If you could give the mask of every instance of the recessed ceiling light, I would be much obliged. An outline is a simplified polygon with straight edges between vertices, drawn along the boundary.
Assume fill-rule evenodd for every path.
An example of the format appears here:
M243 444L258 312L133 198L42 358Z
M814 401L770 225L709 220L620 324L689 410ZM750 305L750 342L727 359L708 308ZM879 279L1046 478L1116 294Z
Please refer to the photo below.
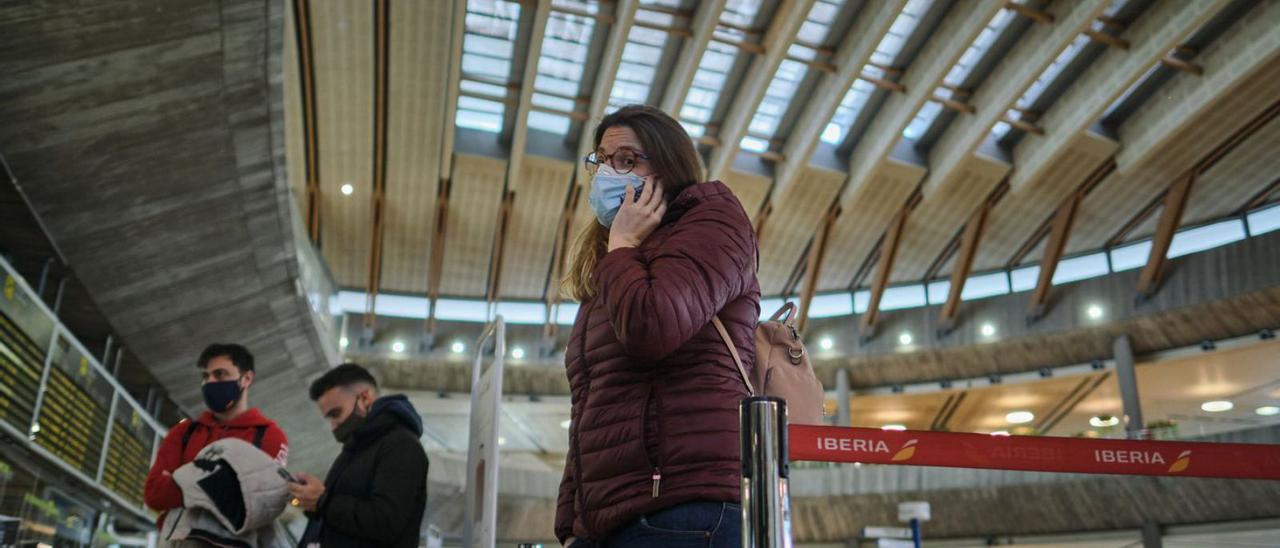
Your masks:
M1272 416L1280 414L1280 407L1274 406L1264 406L1262 407L1258 407L1255 411L1256 414L1263 416Z
M458 341L454 341L451 346L451 351L456 354L460 354L465 352L466 346L464 342Z
M1089 424L1094 427L1101 428L1114 426L1120 423L1120 419L1117 417L1109 415L1100 415L1089 418Z
M525 350L520 347L514 347L511 352L511 356L513 359L520 360L525 357Z
M340 188L341 193L346 196L352 195L354 191L354 186L349 183L344 183Z
M887 424L882 426L882 430L891 431L906 431L906 426L899 424Z
M1234 405L1231 401L1223 400L1207 401L1201 405L1201 410L1208 412L1224 412L1233 409Z
M834 345L834 341L829 337L824 337L820 339L819 344L820 348L824 350L831 350Z
M349 346L349 341L347 337L341 337L339 341L339 345L341 348L345 348Z
M913 341L913 336L909 333L905 332L899 335L898 341L902 346L911 345Z
M1104 312L1101 306L1095 304L1093 305L1089 305L1086 311L1086 313L1090 319L1099 319L1103 316Z
M400 341L395 341L391 346L393 352L400 353L405 350L405 344Z
M1005 436L1010 436L1010 432L1003 430L997 430L999 431L994 431L989 434L992 436L1002 437Z
M567 419L560 422L561 429L562 428L567 430L570 428L571 424L571 419Z
M1007 414L1006 417L1007 422L1014 424L1023 424L1028 423L1034 420L1035 416L1032 412L1026 411L1015 411Z
M996 331L995 327L990 323L984 323L980 328L980 332L982 336L986 337L990 337L995 335Z

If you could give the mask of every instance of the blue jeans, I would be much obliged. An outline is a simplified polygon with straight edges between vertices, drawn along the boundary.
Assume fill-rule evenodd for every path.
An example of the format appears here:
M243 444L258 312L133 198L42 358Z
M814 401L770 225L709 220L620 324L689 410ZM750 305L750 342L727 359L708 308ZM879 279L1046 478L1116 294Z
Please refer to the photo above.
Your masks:
M618 530L602 541L579 539L569 548L634 548L657 547L686 548L736 548L741 546L741 508L739 504L716 502L689 502L642 516Z

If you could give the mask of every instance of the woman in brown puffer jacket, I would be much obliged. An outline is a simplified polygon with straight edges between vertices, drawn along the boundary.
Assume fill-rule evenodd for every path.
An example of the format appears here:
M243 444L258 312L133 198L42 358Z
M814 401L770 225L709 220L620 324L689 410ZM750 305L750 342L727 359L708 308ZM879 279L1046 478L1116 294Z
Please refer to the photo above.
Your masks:
M738 547L741 527L738 405L749 393L711 319L718 314L749 368L754 362L754 328L759 315L759 285L756 276L757 243L748 215L728 187L719 181L702 182L699 155L680 123L655 108L629 105L605 117L594 132L596 151L585 159L592 180L590 200L598 220L580 235L566 288L582 303L565 354L572 395L570 449L559 494L555 528L559 541L575 548L653 546Z

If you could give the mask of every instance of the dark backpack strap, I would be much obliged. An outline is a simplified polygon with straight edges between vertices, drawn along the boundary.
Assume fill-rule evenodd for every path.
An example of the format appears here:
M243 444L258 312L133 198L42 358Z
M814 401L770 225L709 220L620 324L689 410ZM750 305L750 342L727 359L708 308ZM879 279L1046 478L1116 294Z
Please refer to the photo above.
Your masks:
M260 425L255 428L255 433L253 445L261 450L264 437L268 427L267 425Z
M199 423L195 421L189 421L189 425L183 434L179 458L180 461L185 458L185 453L190 440Z

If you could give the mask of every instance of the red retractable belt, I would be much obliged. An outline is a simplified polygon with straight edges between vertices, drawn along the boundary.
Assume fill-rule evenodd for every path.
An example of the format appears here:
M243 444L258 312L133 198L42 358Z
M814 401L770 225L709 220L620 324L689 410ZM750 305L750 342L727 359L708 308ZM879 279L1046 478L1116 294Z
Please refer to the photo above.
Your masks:
M792 461L809 461L932 466L1074 473L1266 479L1280 479L1280 446L1251 444L1120 440L1026 436L994 436L982 434L908 431L887 431L878 429L791 425L789 429L789 456Z

